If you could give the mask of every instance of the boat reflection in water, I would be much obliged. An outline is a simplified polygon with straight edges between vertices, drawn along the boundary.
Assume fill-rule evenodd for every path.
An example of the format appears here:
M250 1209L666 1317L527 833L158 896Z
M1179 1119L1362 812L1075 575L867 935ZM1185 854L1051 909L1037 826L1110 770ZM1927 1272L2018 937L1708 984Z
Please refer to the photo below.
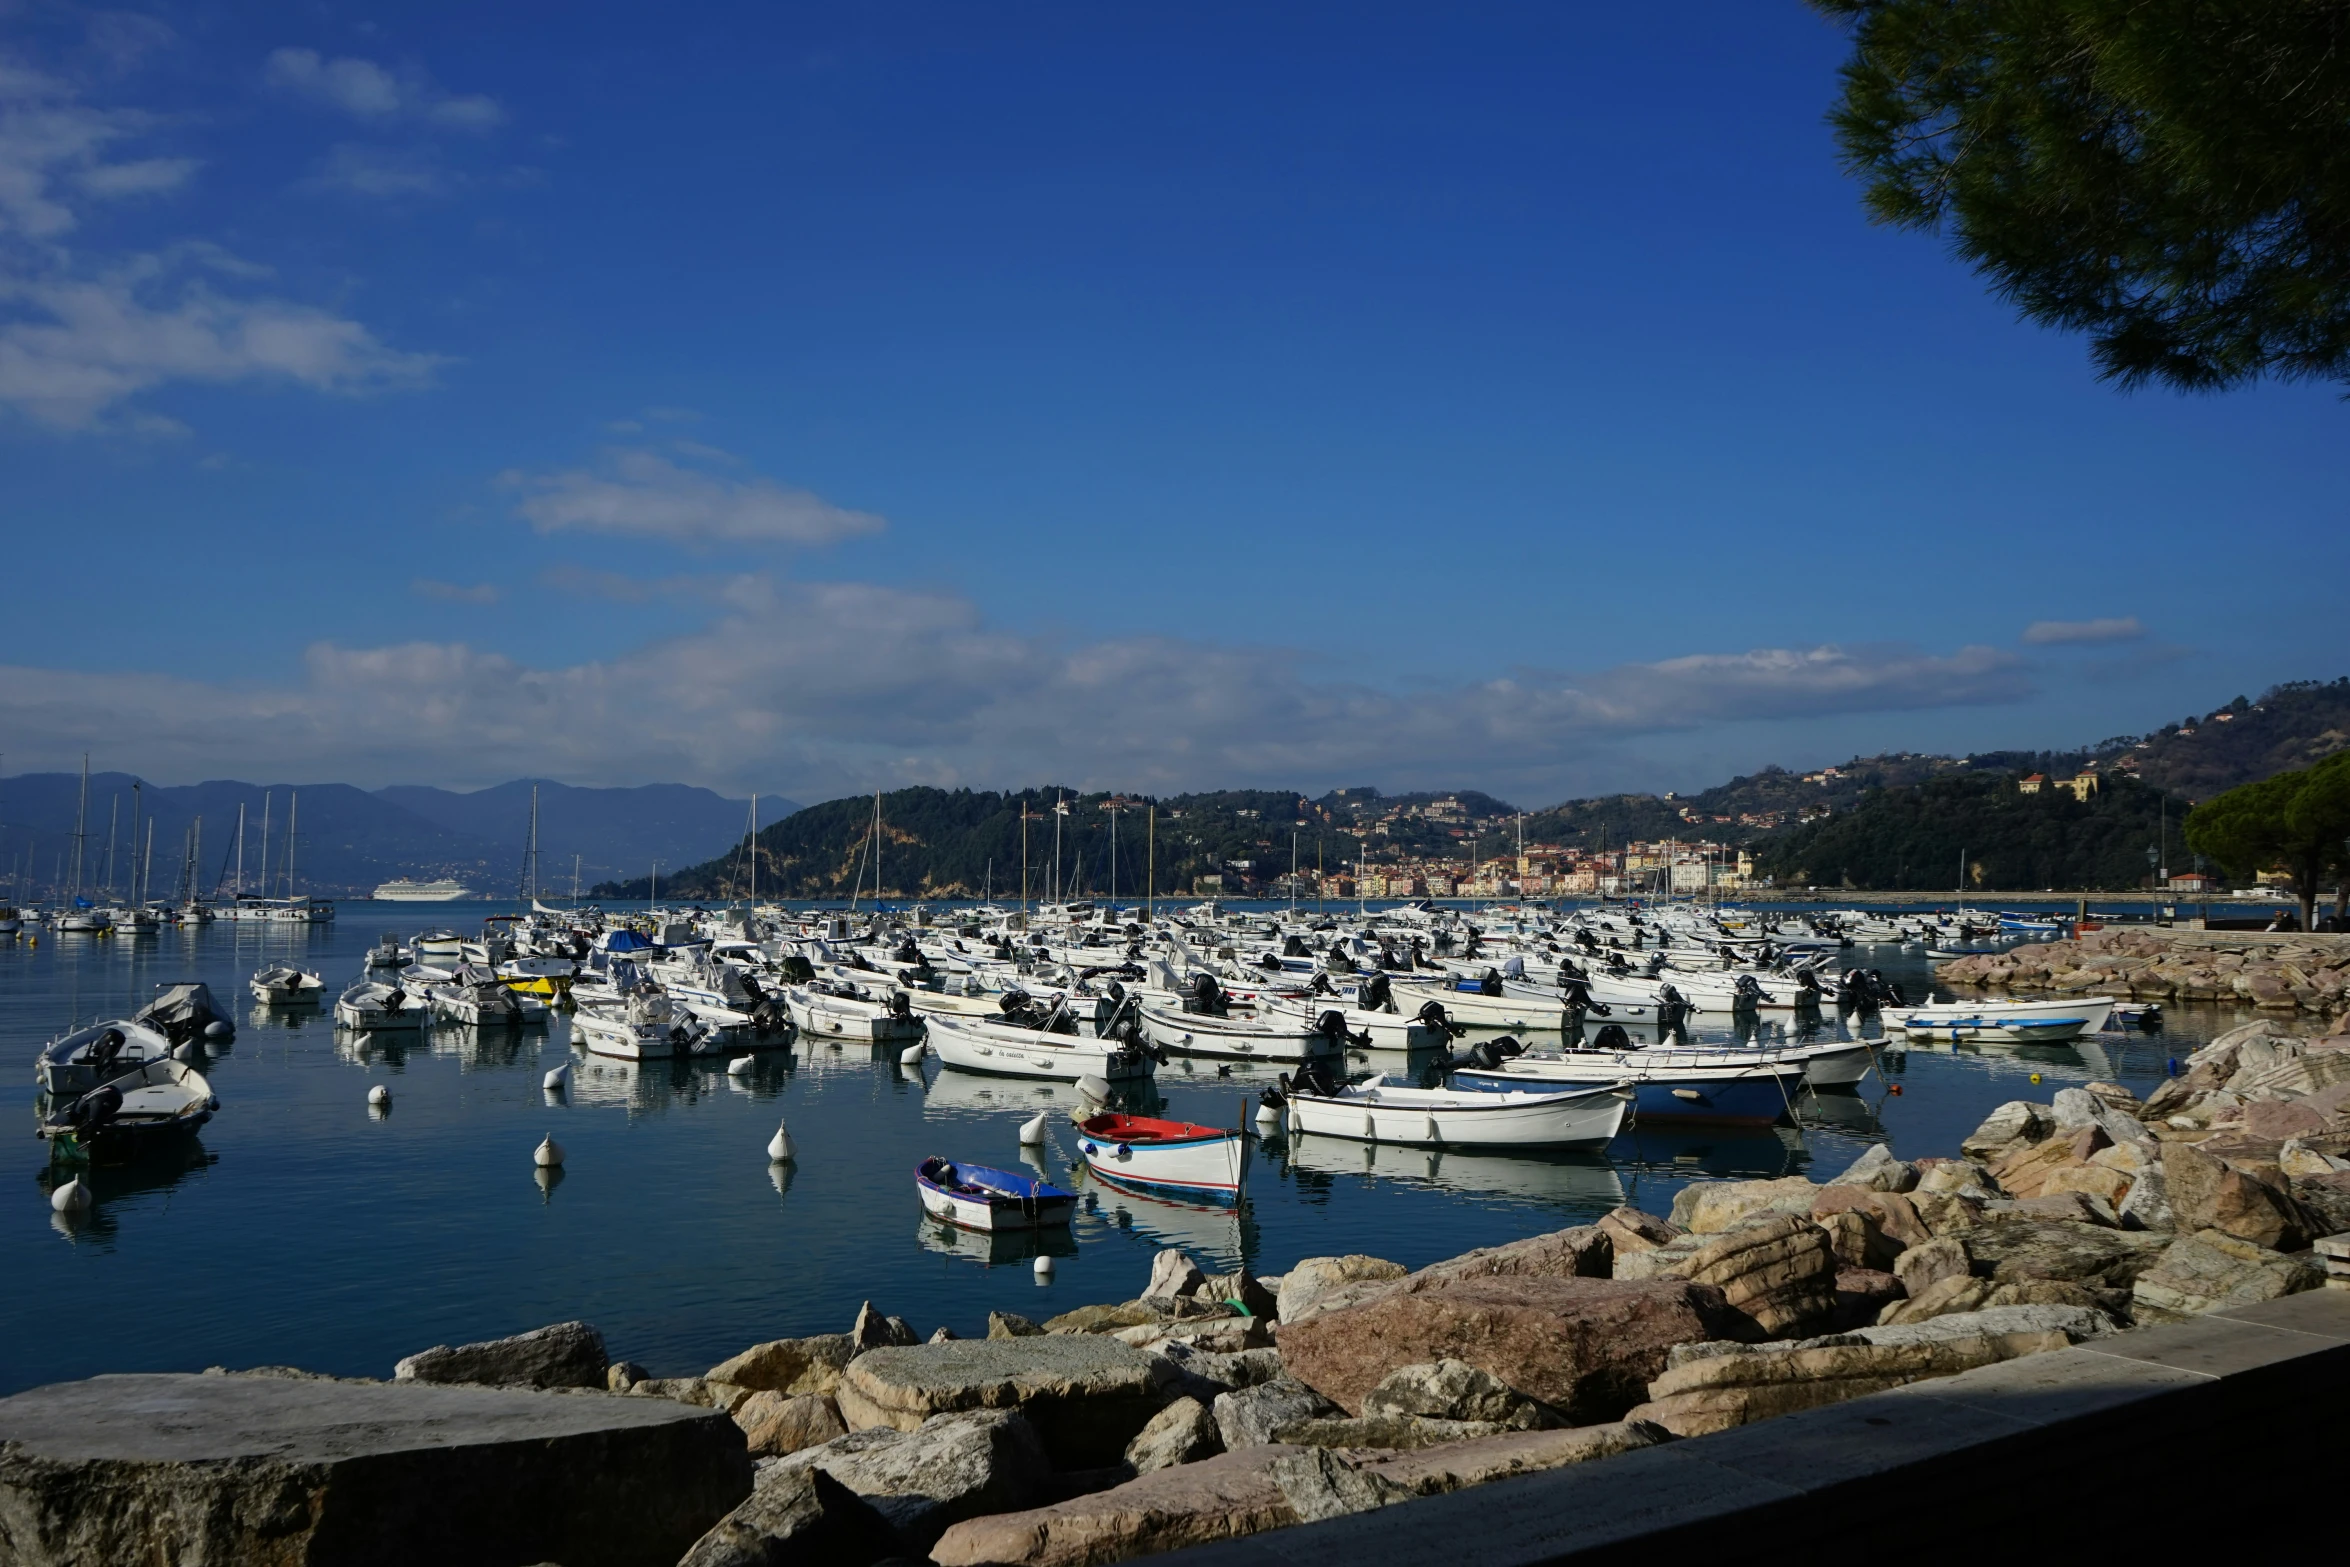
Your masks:
M1367 1176L1461 1193L1508 1197L1604 1212L1625 1202L1625 1186L1615 1166L1604 1155L1468 1153L1307 1136L1290 1138L1282 1166L1321 1176Z
M92 1206L74 1215L51 1213L52 1227L70 1240L109 1240L116 1236L122 1214L139 1212L141 1204L131 1201L151 1193L168 1192L193 1175L200 1175L218 1162L218 1155L205 1149L198 1136L167 1139L122 1160L96 1160L80 1164L60 1161L43 1169L36 1178L44 1194L76 1175L91 1189Z
M1039 1256L1074 1257L1079 1244L1068 1226L1057 1226L1042 1230L984 1232L960 1228L925 1216L918 1225L918 1242L926 1250L989 1266L1027 1263Z
M923 1092L926 1119L971 1119L1011 1113L1030 1118L1041 1111L1046 1114L1048 1133L1070 1131L1068 1114L1083 1104L1073 1084L990 1076L940 1069L928 1074ZM1164 1108L1164 1101L1150 1081L1143 1078L1111 1086L1109 1105L1131 1114L1151 1115Z
M639 1062L574 1051L570 1060L572 1075L567 1097L573 1106L616 1105L627 1109L631 1116L656 1113L747 1088L754 1096L767 1097L780 1092L790 1081L791 1058L775 1052L761 1058L749 1085L739 1084L723 1070L724 1061L714 1063L698 1058L658 1058ZM529 1071L540 1071L542 1064L534 1051L515 1062Z
M1213 1271L1226 1271L1256 1260L1260 1244L1257 1225L1245 1202L1237 1206L1186 1203L1158 1194L1133 1190L1099 1178L1081 1164L1072 1167L1068 1183L1087 1197L1079 1228L1089 1227L1089 1222L1151 1238L1163 1245L1187 1250Z
M1799 1173L1811 1160L1800 1129L1786 1126L1758 1128L1655 1124L1626 1130L1608 1149L1614 1166L1636 1177L1643 1174L1675 1179L1698 1177L1742 1179L1776 1179Z

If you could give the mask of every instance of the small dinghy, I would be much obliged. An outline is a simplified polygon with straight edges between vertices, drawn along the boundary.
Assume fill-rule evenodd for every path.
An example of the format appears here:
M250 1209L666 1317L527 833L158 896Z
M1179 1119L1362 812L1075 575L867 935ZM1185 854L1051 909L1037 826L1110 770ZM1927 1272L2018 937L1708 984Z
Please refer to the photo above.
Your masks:
M926 1158L916 1172L917 1191L925 1213L963 1228L984 1232L1025 1231L1068 1226L1078 1203L1077 1195L1036 1178L982 1166L960 1165L939 1157Z
M406 966L412 959L412 955L400 942L395 934L386 933L377 944L369 949L366 958L366 966L372 969L396 969Z
M2043 1001L1987 1000L1903 1008L1886 1012L1887 1027L1901 1029L1913 1038L2006 1043L2051 1043L2071 1040L2103 1029L2116 1002L2110 996L2086 996Z
M427 999L397 983L369 979L347 988L334 1007L334 1021L339 1028L372 1032L411 1031L423 1028L431 1010Z
M254 996L266 1007L286 1007L316 1004L323 999L324 985L322 975L287 965L277 965L257 971L250 979L249 986Z
M166 1057L102 1084L49 1113L39 1124L39 1135L54 1142L69 1139L88 1152L110 1156L135 1153L153 1144L195 1133L220 1108L206 1078L189 1064Z
M43 1092L59 1096L80 1095L149 1062L169 1058L173 1045L162 1033L134 1021L118 1020L99 1023L69 1034L45 1046L36 1063L36 1078Z
M1193 1124L1104 1111L1076 1118L1079 1151L1089 1171L1109 1181L1190 1194L1209 1201L1234 1202L1239 1199L1250 1157L1250 1141L1241 1130L1221 1130Z

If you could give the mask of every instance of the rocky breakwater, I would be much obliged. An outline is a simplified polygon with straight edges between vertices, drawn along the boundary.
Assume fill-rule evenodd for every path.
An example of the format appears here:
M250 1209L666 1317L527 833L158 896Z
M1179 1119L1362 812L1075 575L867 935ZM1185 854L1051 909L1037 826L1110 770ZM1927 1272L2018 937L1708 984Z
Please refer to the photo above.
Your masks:
M2212 932L2153 926L2127 926L2088 932L2075 939L2022 946L2007 952L1946 960L1935 965L1937 978L1949 985L2027 993L2115 994L2143 1000L2208 1001L2244 1004L2268 1011L2331 1019L2350 1018L2350 936Z

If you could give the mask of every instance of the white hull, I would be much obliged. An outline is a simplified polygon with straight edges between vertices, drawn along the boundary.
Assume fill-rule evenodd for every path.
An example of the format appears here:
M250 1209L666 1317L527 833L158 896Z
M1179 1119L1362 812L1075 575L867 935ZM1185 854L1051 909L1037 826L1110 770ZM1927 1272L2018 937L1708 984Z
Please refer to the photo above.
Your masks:
M1437 1049L1448 1042L1446 1034L1419 1020L1415 1011L1391 1013L1318 1006L1312 1002L1273 1002L1260 1010L1260 1019L1287 1019L1310 1028L1326 1010L1339 1010L1349 1035L1370 1035L1370 1044L1365 1048L1406 1052Z
M2069 1040L2104 1029L2115 1003L2112 997L2090 996L2061 1000L2024 1002L2010 1000L1949 1004L1891 1009L1885 1014L1888 1028L1899 1028L1912 1037L1958 1041L1975 1040L2010 1043L2048 1043Z
M1632 1100L1628 1092L1613 1088L1558 1093L1425 1090L1391 1086L1381 1077L1330 1098L1292 1092L1286 1105L1290 1127L1300 1133L1420 1147L1568 1148L1602 1146L1617 1136Z
M1148 1055L1118 1049L1109 1042L934 1016L927 1035L929 1050L945 1065L961 1071L1073 1083L1089 1073L1114 1082L1152 1077L1154 1064Z
M1089 1170L1107 1179L1228 1201L1236 1197L1244 1183L1249 1159L1249 1139L1236 1135L1168 1146L1121 1143L1079 1132L1079 1153Z
M1144 1005L1140 1010L1143 1030L1149 1041L1170 1051L1191 1056L1294 1064L1334 1054L1336 1049L1324 1035L1306 1032L1301 1024L1274 1024L1247 1019L1190 1014Z
M1563 1002L1545 1001L1530 995L1513 995L1506 981L1503 995L1497 997L1451 989L1441 985L1402 980L1394 985L1394 998L1399 1008L1415 1012L1430 999L1439 1002L1453 1022L1474 1027L1524 1031L1559 1028L1564 1012Z
M786 999L794 1021L803 1033L824 1038L878 1044L914 1042L924 1037L925 1021L919 1014L899 1018L881 1004L793 989Z

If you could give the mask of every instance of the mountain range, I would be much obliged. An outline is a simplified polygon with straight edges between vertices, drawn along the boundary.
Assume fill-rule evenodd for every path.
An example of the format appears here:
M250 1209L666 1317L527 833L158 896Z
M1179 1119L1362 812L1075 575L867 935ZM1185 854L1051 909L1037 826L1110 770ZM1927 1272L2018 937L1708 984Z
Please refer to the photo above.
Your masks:
M151 896L174 896L182 889L200 818L201 847L195 882L207 895L238 881L238 808L245 810L242 875L246 890L284 893L289 813L296 827L293 890L356 896L387 880L454 878L485 895L511 896L520 884L533 787L539 799L540 886L551 892L570 890L576 863L580 884L701 861L741 838L749 823L750 801L679 783L592 789L527 778L468 793L412 785L370 791L335 783L269 784L223 781L177 786L143 784L127 774L103 771L91 774L82 879L84 889L106 889L111 855L114 886L127 895L133 870L133 812L153 824L147 886ZM20 897L42 897L71 886L79 774L33 773L0 779L0 865ZM798 808L794 801L762 796L762 824Z

